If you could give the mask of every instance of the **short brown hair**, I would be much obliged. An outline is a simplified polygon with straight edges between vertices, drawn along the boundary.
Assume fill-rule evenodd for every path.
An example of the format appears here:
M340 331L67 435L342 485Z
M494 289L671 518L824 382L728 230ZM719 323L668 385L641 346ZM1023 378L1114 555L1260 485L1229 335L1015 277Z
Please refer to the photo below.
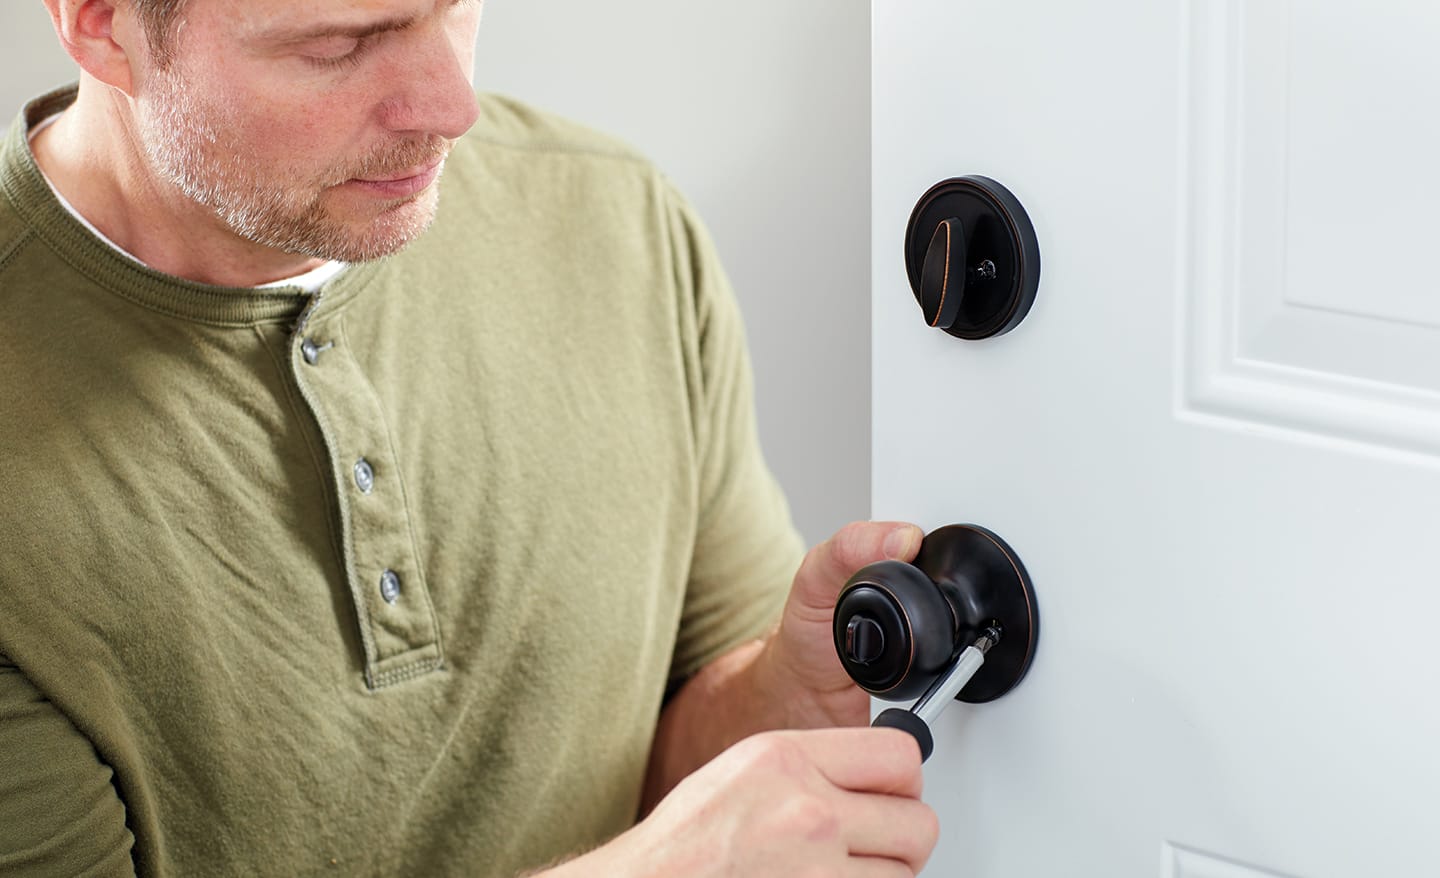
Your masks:
M164 64L169 60L179 19L186 0L129 0L131 7L144 28L151 49L159 63Z

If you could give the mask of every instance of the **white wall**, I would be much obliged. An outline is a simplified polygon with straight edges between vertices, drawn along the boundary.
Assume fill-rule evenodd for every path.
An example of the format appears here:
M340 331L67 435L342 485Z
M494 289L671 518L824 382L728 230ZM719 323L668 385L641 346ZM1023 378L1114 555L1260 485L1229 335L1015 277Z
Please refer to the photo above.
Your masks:
M40 0L0 0L0 119L6 131L24 101L55 86L74 79L74 65L59 47L48 15Z
M478 87L510 93L617 134L649 153L695 204L711 230L741 302L756 365L760 427L768 458L791 499L797 522L813 544L850 519L869 517L869 4L863 0L728 0L716 4L664 0L488 0L479 43L477 77Z
M516 96L618 135L650 155L695 203L714 236L742 304L756 367L760 426L767 457L790 498L797 522L812 544L848 521L869 516L869 5L863 0L738 0L703 4L658 0L488 0L479 43L476 86ZM0 2L0 110L8 121L23 99L73 77L39 0Z

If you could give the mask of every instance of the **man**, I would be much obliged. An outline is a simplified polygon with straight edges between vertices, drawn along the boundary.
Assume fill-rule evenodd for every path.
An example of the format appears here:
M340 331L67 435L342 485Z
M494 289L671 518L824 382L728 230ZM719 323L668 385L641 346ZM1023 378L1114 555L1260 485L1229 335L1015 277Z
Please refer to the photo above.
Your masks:
M865 728L866 698L844 676L830 646L830 608L847 575L874 559L914 557L920 534L912 525L855 524L801 559L783 503L757 452L740 321L709 244L687 205L651 167L617 144L503 100L476 97L468 78L481 5L468 0L45 0L62 43L81 68L80 83L30 103L0 152L0 369L4 375L0 478L7 501L0 538L0 869L5 875L511 875L550 864L549 875L914 875L929 854L937 829L920 796L918 748L903 733Z

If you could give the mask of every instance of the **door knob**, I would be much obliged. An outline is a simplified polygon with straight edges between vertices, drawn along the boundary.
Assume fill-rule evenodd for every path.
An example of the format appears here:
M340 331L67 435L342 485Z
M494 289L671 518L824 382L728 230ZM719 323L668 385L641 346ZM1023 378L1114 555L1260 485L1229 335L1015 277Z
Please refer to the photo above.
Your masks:
M914 563L883 561L863 567L849 579L839 595L833 617L833 639L843 667L859 686L879 698L897 701L919 698L911 710L891 709L882 712L874 724L901 727L915 736L926 759L934 747L928 726L952 699L975 703L992 701L1017 686L1031 666L1039 631L1038 608L1030 578L1016 552L996 534L975 524L942 526L925 537Z
M928 325L965 339L982 339L1009 332L1027 316L1036 296L1040 272L1040 254L1033 225L1019 200L1005 187L988 177L973 175L944 180L927 191L916 204L907 227L904 251L909 282Z

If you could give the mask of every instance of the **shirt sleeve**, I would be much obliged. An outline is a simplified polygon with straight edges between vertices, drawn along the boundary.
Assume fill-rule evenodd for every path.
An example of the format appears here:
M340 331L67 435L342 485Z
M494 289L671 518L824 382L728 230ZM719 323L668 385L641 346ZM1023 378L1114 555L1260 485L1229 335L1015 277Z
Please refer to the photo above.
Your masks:
M90 741L15 667L0 655L0 874L11 878L63 875L106 877L135 875L131 854L133 838L126 825L126 812L112 782L112 770L100 760Z
M692 393L699 465L699 509L690 574L671 674L671 688L743 641L761 636L776 624L803 553L803 543L793 524L785 498L763 458L755 418L752 374L740 311L711 240L691 207L671 188L670 224L677 285L689 296L695 319L696 357Z

